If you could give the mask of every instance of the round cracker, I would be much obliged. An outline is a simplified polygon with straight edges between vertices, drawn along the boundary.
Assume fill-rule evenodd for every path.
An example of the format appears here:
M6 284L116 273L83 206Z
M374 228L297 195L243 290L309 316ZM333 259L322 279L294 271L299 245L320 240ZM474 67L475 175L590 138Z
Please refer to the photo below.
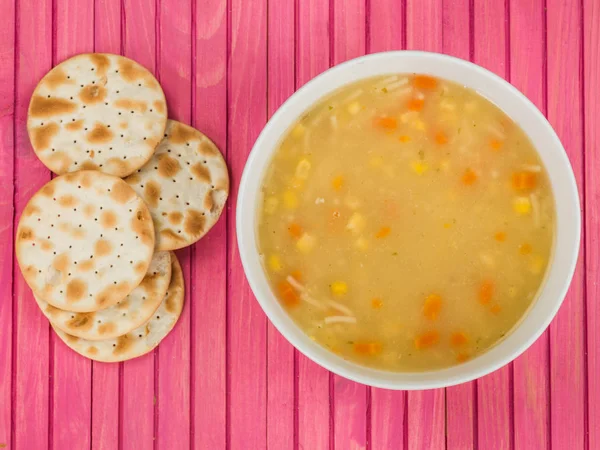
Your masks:
M34 90L29 106L27 128L33 148L39 158L49 169L58 174L87 169L94 169L121 177L125 177L144 165L150 158L164 134L167 116L167 109L163 90L153 75L141 65L123 56L99 53L77 55L61 63L45 75Z
M148 208L142 200L122 179L95 171L81 171L60 176L47 183L30 199L21 216L17 230L15 248L17 258L25 279L36 295L53 306L65 310L79 312L90 312L109 307L124 299L143 280L152 259L154 244L154 228Z
M222 211L229 193L229 178L226 164L220 152L213 142L197 130L174 120L168 120L164 138L150 161L135 173L125 179L148 204L155 225L157 250L175 250L192 244L204 236L217 221Z
M175 325L182 311L184 300L184 283L182 271L176 256L172 253L172 277L166 296L150 320L131 332L113 339L98 341L92 341L78 338L70 335L54 327L55 332L65 343L70 348L81 355L97 361L106 362L118 362L133 359L151 351L165 338Z
M124 300L111 307L96 312L80 313L61 310L34 296L43 314L47 317L54 327L74 336L93 341L109 339L123 335L138 327L149 320L164 298L171 279L171 258L169 252L158 252L154 255L147 273L140 285L133 290Z

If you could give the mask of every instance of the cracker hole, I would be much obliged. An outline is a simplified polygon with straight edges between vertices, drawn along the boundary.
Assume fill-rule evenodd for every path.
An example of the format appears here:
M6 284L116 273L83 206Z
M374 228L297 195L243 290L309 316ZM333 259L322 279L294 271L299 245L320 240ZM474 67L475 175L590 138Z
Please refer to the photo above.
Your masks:
M139 338L142 338L142 335L140 333Z
M85 86L82 84L79 86L83 88Z
M130 111L131 114L135 114L134 113L133 109L132 111Z
M150 109L149 112L153 112L153 109Z
M122 113L120 112L118 112L118 115L122 115Z
M121 92L117 90L116 93L119 94Z
M122 134L119 136L122 138L125 136Z
M95 84L95 81L92 81L92 84ZM92 68L92 70L93 70L93 69Z
M105 105L108 106L108 102L105 102Z

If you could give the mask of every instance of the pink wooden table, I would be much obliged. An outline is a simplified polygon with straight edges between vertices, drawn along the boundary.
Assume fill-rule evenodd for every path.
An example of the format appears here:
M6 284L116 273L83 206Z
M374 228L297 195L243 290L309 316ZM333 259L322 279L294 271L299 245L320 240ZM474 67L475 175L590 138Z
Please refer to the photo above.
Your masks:
M131 0L0 0L0 353L0 448L28 449L285 449L596 449L600 449L600 310L599 295L600 165L600 0ZM371 389L330 374L296 352L268 322L247 286L238 255L234 230L236 188L249 150L267 119L294 90L333 64L370 52L402 48L433 50L472 60L511 81L545 112L565 145L577 177L584 210L585 229L579 263L568 298L548 330L530 350L512 364L476 382L442 390L406 393ZM74 54L92 51L120 53L135 59L156 73L164 88L172 117L200 128L220 146L229 161L234 187L227 211L212 232L196 246L180 253L187 282L187 302L178 326L154 353L130 362L111 365L93 363L72 353L52 334L15 265L12 244L15 225L27 200L51 176L32 153L25 128L28 99L37 80L53 65Z

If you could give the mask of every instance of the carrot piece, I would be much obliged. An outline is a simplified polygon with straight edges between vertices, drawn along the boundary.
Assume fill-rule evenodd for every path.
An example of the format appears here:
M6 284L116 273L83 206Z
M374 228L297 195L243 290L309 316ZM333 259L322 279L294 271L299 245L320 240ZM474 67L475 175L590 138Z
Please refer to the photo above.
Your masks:
M413 83L416 88L426 90L432 90L436 88L438 83L437 79L431 76L425 75L416 75L414 78Z
M536 173L527 171L521 171L515 172L512 176L512 184L513 188L517 191L531 191L536 187L537 183L537 177Z
M463 175L461 179L462 183L465 185L472 185L476 182L477 178L477 175L472 169L468 168Z
M354 344L354 351L359 354L364 355L372 356L381 353L383 345L379 342L358 342Z
M519 245L519 253L523 255L526 255L531 253L532 251L532 247L531 245L527 243L524 243Z
M411 141L411 140L410 136L404 135L402 135L398 138L401 143L406 143Z
M375 125L383 128L389 130L395 130L397 127L397 119L390 117L381 117L376 119L375 120Z
M385 226L381 228L380 229L376 234L375 237L378 238L384 238L388 236L391 232L391 228L387 226Z
M462 332L456 332L451 335L450 342L453 347L459 347L465 345L469 342L469 339L466 333Z
M499 242L504 242L506 239L506 233L504 232L498 232L494 234L494 239Z
M410 99L407 103L407 108L411 111L420 111L423 109L424 105L424 100L420 99L412 98L414 99Z
M461 363L465 362L469 359L469 355L465 352L460 352L457 356L456 358L457 362Z
M434 330L423 333L415 338L414 343L416 349L424 349L429 348L435 345L439 342L439 332Z
M448 138L446 134L444 132L440 131L441 132L436 133L435 138L436 143L439 145L443 145L447 143L448 142Z
M281 301L287 306L291 307L296 306L300 303L300 299L297 293L291 285L290 283L284 280L279 283L278 288L279 296Z
M383 306L383 301L379 298L375 298L371 300L371 305L373 309L381 309Z
M334 177L332 181L332 186L334 190L338 190L338 191L343 187L344 183L344 177L340 175L335 177Z
M290 273L291 274L289 275L297 281L300 282L304 281L303 280L302 272L299 270L295 270Z
M442 307L442 299L440 295L436 294L429 294L425 300L423 308L423 315L428 319L433 321L437 319Z
M493 296L494 292L494 286L493 282L489 280L486 280L481 283L478 294L479 298L479 302L482 304L489 304Z
M498 315L501 311L502 309L500 305L496 304L495 304L490 307L490 310L493 314Z
M301 237L303 233L303 230L301 226L296 223L291 223L288 228L288 231L291 237L297 239Z
M503 142L497 139L491 139L490 142L490 146L492 149L497 151L501 149L503 145Z

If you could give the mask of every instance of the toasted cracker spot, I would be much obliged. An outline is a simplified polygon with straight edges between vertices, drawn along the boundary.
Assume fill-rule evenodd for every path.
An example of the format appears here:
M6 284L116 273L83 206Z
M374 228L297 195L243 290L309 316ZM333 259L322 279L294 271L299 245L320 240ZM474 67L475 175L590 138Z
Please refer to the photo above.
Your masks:
M183 218L183 214L177 211L178 212L172 212L168 214L168 218L169 222L173 225L176 225L180 224Z
M112 247L111 243L107 240L103 239L99 239L95 244L94 249L94 255L98 257L106 256L107 255L111 253Z
M93 53L88 55L91 61L95 66L96 72L99 76L105 75L107 71L110 66L110 62L109 58L105 55L100 53Z
M78 269L82 272L86 272L91 270L95 268L95 264L93 259L92 259L81 262L78 266Z
M218 156L220 152L219 151L215 146L215 145L208 141L202 141L199 146L198 150L201 155L204 156L211 157Z
M171 240L177 243L176 245L179 245L180 243L184 243L187 241L186 240L172 230L170 229L164 229L159 232L161 238L167 241Z
M121 122L119 125L121 129L127 129L128 127L128 123L126 122Z
M123 109L129 111L136 111L142 113L146 112L148 108L147 102L139 100L128 98L121 98L114 102L114 106L119 109Z
M20 233L19 238L26 241L29 240L33 240L34 236L33 230L30 228L26 227L22 227Z
M79 98L83 104L87 105L91 105L103 102L105 101L107 90L102 86L93 84L84 87L80 90L79 94Z
M130 302L127 297L126 299L118 303L115 307L120 310L125 310L129 308L130 306Z
M54 244L49 240L44 240L41 242L41 246L42 250L47 251L51 250L54 248Z
M203 233L204 230L205 218L201 213L195 210L191 209L186 212L184 224L184 231L188 234L194 236Z
M57 67L52 70L45 76L44 81L45 86L51 90L55 90L60 86L64 84L72 84L73 80L68 79L66 73L59 67Z
M57 151L50 154L47 159L48 163L54 168L56 172L61 173L67 172L73 160L64 152L60 151Z
M105 228L111 228L115 226L117 222L117 218L114 212L110 211L103 211L101 215L100 216L100 221L101 225Z
M115 329L116 328L114 323L110 322L106 323L104 323L98 326L98 332L100 335L104 335L109 333L113 333Z
M198 140L200 137L198 131L193 128L178 122L172 122L169 134L169 140L174 144L179 144L188 142L192 140Z
M74 279L67 284L66 293L66 298L67 302L75 302L81 300L87 292L87 284L83 281L79 279Z
M146 268L145 264L143 262L139 262L135 264L134 269L137 274L145 272Z
M49 183L50 184L46 184L40 191L41 194L47 197L52 197L54 194L55 189L53 184Z
M54 316L57 314L62 312L63 311L55 307L48 303L47 303L45 308L45 312L50 316Z
M30 116L34 118L47 118L55 116L74 112L77 108L75 103L65 99L53 97L49 98L38 95L33 95L29 109Z
M148 273L144 278L140 284L140 286L144 289L149 293L153 292L155 289L158 281L162 275L159 273Z
M94 127L90 132L88 132L86 137L87 141L93 144L100 144L108 142L112 139L114 135L112 131L105 125L97 121Z
M23 215L26 217L28 217L34 214L38 214L41 212L40 208L33 204L28 204L25 209L24 208Z
M38 127L31 130L32 136L31 135L32 145L39 151L47 150L50 146L51 139L59 132L60 127L56 123L52 122L42 126Z
M98 352L98 351L97 347L93 346L90 346L87 350L87 352L88 354L93 356L97 354Z
M121 59L119 62L119 74L125 81L130 82L136 81L140 78L144 78L148 76L147 70L138 64L133 61L125 59Z
M126 292L130 291L130 284L124 280L123 282L107 287L95 296L96 303L99 307L103 307L105 305L111 305L115 303L114 298L122 298Z
M70 131L76 131L81 129L82 127L83 129L84 122L82 119L81 120L73 121L66 124L65 128Z
M121 180L114 183L111 189L110 196L112 198L120 204L124 204L136 196L135 191L127 184Z
M72 195L67 194L62 196L58 198L58 202L61 206L70 208L71 207L75 206L79 203L76 197Z
M118 158L114 157L108 159L106 165L110 166L114 175L118 176L124 176L131 172L131 167L128 162Z
M132 229L137 233L143 243L150 245L154 245L154 236L153 232L152 219L147 209L148 208L139 208L136 213L131 222Z
M158 207L158 201L160 197L161 193L161 188L159 184L152 180L146 183L144 187L144 199L148 204L149 206L154 207Z
M92 329L95 313L91 312L92 313L75 313L73 318L69 321L66 324L69 329L88 330Z
M72 236L76 239L81 239L85 238L86 234L85 230L77 229L73 229Z
M93 162L88 160L89 161L84 161L81 165L82 170L98 170L99 168L99 166ZM91 157L93 157L93 151L91 151L90 154Z
M134 343L131 337L127 334L128 335L124 335L117 338L117 342L113 352L114 355L119 355L125 353L133 344Z
M183 273L177 257L172 252L172 267L171 278L165 301L164 299L166 312L173 313L178 309L178 301L178 297L183 295L184 285Z
M86 204L83 209L85 216L88 217L88 218L93 216L95 211L95 209L94 205L90 204Z
M174 158L171 157L165 153L158 156L158 171L159 175L165 178L171 178L175 176L181 169L179 162Z
M75 344L79 342L79 338L78 338L67 333L64 333L64 337L65 336L67 342L71 344Z
M192 166L190 170L193 176L197 178L199 180L206 183L210 183L211 182L211 178L209 170L206 167L202 162L198 162Z
M212 194L212 191L207 191L204 199L203 206L207 211L212 212L214 206L214 202Z
M132 174L127 177L126 182L130 185L136 185L140 183L141 179L138 173L137 172Z
M67 253L62 253L64 254L59 255L53 260L52 265L53 268L60 272L64 272L66 271L68 267L70 262L69 257Z
M162 113L165 112L165 104L163 101L155 100L153 103L153 107L158 113Z
M91 187L93 182L93 178L92 173L88 172L78 172L79 177L79 181L82 187L87 188Z

